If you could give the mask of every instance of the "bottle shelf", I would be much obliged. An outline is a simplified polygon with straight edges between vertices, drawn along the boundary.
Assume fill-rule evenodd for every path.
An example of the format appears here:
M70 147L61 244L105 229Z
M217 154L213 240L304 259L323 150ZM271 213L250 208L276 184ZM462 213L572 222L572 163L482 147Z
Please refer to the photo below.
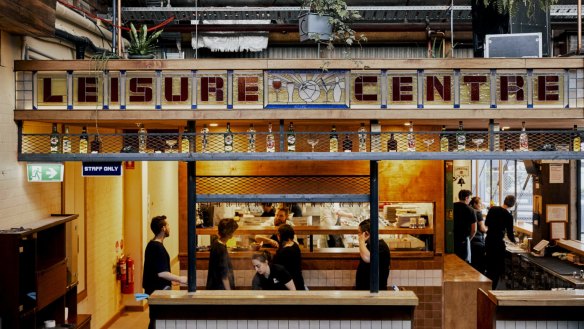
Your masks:
M339 160L339 156L346 160L388 160L397 159L410 160L439 159L444 160L459 159L579 159L583 157L580 132L573 130L503 131L386 131L377 133L366 131L292 131L288 126L287 131L270 132L266 131L239 131L199 133L143 133L87 134L95 152L79 153L80 141L87 137L83 134L67 134L73 153L51 152L51 134L22 134L19 160L24 161L200 161L233 160ZM275 138L274 152L267 152L270 135ZM290 147L296 151L290 152Z

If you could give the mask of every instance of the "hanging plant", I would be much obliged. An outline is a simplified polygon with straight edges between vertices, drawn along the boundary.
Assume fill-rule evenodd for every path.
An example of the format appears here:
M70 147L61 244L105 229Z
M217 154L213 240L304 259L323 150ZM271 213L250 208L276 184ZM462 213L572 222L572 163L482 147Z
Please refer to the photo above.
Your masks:
M140 29L141 30L137 30L134 25L130 22L130 45L128 49L128 54L131 56L147 57L154 58L154 53L156 49L156 45L158 38L164 30L160 30L150 34L148 34L147 25L142 25Z
M343 43L350 46L356 43L367 41L367 40L364 34L357 35L357 33L350 27L349 22L360 19L361 15L356 11L352 10L348 10L346 2L343 0L304 0L302 7L308 9L310 13L313 13L324 17L328 17L328 23L330 24L332 32L328 40L322 40L317 33L311 34L310 33L309 38L315 41L325 43L329 49L334 48L334 43Z
M557 4L559 0L483 0L483 4L486 8L487 6L492 5L496 8L499 13L503 14L508 13L512 15L517 12L518 5L520 1L524 4L527 9L527 17L532 17L537 7L545 11L549 9L551 5Z

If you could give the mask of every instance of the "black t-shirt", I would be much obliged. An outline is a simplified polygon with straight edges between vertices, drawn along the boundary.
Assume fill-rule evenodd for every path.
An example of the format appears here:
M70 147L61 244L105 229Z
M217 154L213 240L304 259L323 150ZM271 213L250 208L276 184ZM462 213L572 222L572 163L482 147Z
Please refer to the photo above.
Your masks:
M390 269L390 251L388 246L385 241L380 239L379 242L379 290L387 290L387 283L389 275ZM356 290L370 290L370 263L367 263L360 259L356 274ZM371 247L368 239L366 245L368 250L371 251Z
M453 204L453 221L454 219L453 228L453 233L454 243L458 244L462 243L465 239L470 237L471 229L472 224L476 222L476 217L475 210L465 203L460 201Z
M298 244L295 243L291 246L287 247L283 247L278 250L274 258L273 263L281 265L285 268L292 277L297 290L305 290L305 283L302 275L301 266L301 252Z
M261 215L261 217L274 217L275 215L275 210L273 207L271 210L266 212L267 211L263 211Z
M498 206L494 206L489 209L485 222L485 224L488 228L488 233L486 238L486 242L487 246L497 244L504 244L503 239L506 233L510 241L516 242L515 238L513 234L513 217L510 212L506 209L502 207Z
M483 221L484 220L481 211L475 209L475 212L477 223L476 233L471 242L474 244L483 245L484 245L485 241L484 239L485 235L484 233L479 230L479 223Z
M165 272L170 272L170 257L163 244L158 241L152 240L149 241L145 250L143 276L143 286L145 293L150 295L155 290L162 290L171 286L171 282L158 276L158 273Z
M235 289L235 284L233 268L226 246L217 240L215 240L212 245L210 251L208 270L208 274L206 286L206 290L225 290L223 279L228 277L231 289Z
M284 285L292 280L291 275L285 270L283 266L276 264L270 264L270 274L268 278L263 275L256 273L253 279L252 284L252 289L257 290L288 290L288 288Z

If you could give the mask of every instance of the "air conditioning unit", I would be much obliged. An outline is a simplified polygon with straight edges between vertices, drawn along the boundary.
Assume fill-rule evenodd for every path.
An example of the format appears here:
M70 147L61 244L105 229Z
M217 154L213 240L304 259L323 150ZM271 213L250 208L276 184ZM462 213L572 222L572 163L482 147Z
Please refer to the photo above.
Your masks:
M526 58L524 57L538 58L542 58L542 33L536 33L499 34L490 35L486 35L485 42L485 51L484 58L507 58L511 57Z

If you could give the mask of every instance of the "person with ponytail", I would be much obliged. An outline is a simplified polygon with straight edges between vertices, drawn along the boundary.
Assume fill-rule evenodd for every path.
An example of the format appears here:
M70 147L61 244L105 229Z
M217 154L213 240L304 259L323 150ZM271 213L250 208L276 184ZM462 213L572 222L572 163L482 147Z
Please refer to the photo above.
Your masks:
M283 266L275 264L270 264L271 260L271 253L266 250L253 254L251 263L256 271L256 273L252 281L252 290L297 290L291 275L287 272Z

